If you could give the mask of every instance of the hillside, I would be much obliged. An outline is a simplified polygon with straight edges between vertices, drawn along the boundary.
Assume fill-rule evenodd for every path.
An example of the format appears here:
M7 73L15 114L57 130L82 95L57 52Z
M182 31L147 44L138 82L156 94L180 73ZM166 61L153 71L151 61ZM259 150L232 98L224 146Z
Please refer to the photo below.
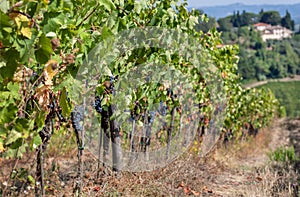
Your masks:
M241 11L245 10L248 12L259 13L262 9L265 11L272 10L280 12L281 15L284 15L287 9L291 14L292 18L295 20L296 24L300 24L300 11L299 13L300 7L300 2L299 4L287 5L283 4L277 5L266 5L268 4L262 5L246 5L241 3L237 3L235 4L226 5L222 6L206 7L198 7L197 9L203 10L206 13L210 16L217 17L215 18L220 18L233 14L234 11Z
M281 105L285 108L286 116L290 118L295 118L299 117L300 111L300 102L298 98L299 98L299 91L296 91L299 89L300 85L300 76L298 75L292 78L286 77L288 78L276 79L271 79L263 81L256 82L244 85L244 87L249 88L269 88L274 94L279 101Z

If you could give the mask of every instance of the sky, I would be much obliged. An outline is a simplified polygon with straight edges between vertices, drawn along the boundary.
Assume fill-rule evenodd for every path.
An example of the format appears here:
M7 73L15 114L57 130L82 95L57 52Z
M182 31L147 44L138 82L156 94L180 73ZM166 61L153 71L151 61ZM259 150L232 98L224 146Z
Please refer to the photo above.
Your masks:
M252 5L257 4L289 4L300 3L300 0L188 0L189 7L196 7L207 6L226 5L234 3L240 3Z

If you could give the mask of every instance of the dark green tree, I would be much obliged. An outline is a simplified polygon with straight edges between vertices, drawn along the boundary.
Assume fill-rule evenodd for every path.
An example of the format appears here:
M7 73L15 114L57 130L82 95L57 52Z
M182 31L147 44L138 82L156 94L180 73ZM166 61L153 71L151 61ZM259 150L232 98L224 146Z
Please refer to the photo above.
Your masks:
M262 8L261 11L259 13L260 17L263 15L264 11Z
M217 21L218 23L218 30L221 31L231 31L231 30L233 27L231 20L232 16L228 16L228 17L218 19Z
M268 12L263 12L261 16L260 22L261 22L273 25L280 25L281 23L281 17L279 13L280 12L274 11L266 11Z
M236 15L235 13L232 18L232 22L234 27L237 27L248 26L257 22L258 22L259 16L256 14L247 12L244 10L241 15L238 11Z
M241 21L241 16L238 10L236 14L235 11L233 15L231 18L231 23L232 23L234 27L238 27L242 26Z
M255 67L253 65L253 59L249 58L249 52L244 48L240 48L239 54L240 58L238 69L239 74L240 73L244 80L248 80L256 78L255 77Z
M289 12L287 11L286 10L286 14L281 20L281 24L282 26L287 28L291 30L294 30L294 26L295 24L294 20L291 19L291 16Z

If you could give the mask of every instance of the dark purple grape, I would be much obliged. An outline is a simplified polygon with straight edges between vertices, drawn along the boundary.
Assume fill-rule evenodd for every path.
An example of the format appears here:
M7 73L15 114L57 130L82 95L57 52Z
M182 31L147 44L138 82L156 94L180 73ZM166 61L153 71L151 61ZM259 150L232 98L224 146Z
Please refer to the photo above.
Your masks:
M167 112L167 106L165 105L164 104L161 100L160 102L160 105L158 111L162 116L166 116Z
M156 115L155 111L150 111L150 115L148 121L150 122L148 123L153 123L155 118L155 113Z
M82 131L83 127L81 122L83 121L84 117L84 111L82 106L77 106L79 107L75 107L75 108L71 113L71 119L72 125L76 132L77 131Z
M94 107L97 112L100 113L102 112L102 105L101 107L102 98L101 100L99 96L96 96L95 99Z

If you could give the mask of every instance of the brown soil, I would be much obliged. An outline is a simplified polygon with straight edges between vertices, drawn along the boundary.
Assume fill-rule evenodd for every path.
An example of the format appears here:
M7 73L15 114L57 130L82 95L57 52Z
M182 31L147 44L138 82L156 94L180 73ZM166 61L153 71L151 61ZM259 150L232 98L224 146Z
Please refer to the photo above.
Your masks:
M110 170L106 168L106 174L101 173L100 178L97 178L97 161L93 156L86 153L84 158L85 162L84 187L84 196L185 196L189 195L194 196L297 196L296 192L300 179L295 166L283 166L277 165L276 170L267 155L271 151L279 147L284 146L294 145L296 152L300 157L300 119L296 120L278 120L268 129L261 130L255 138L231 144L226 147L221 143L208 155L204 158L199 158L192 146L190 151L173 162L164 168L149 172L136 173L126 172L122 172L118 178L112 175ZM55 146L50 145L45 161L46 174L47 196L73 196L73 190L76 180L77 162L75 146L71 147L67 154L57 154ZM34 196L34 189L30 187L30 183L23 184L22 179L14 181L8 178L12 168L16 160L0 160L0 181L2 189L13 189L11 184L14 184L16 192L12 192L12 196ZM27 155L27 157L19 161L16 169L24 168L29 170L29 174L34 174L34 154Z

